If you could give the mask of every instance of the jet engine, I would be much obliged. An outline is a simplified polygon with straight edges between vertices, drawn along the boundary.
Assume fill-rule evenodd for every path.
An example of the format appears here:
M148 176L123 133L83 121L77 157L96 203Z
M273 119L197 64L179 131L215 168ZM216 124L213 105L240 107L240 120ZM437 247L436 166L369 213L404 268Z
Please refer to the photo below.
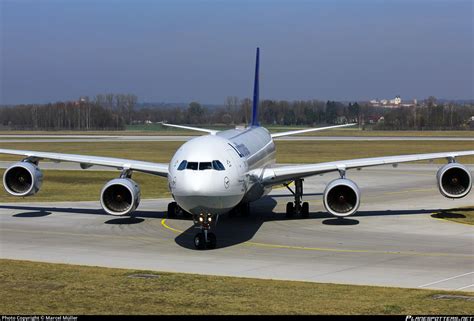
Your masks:
M100 200L103 208L108 214L120 216L129 214L135 210L138 206L140 201L140 187L136 182L129 178L118 178L112 180L105 184L101 192Z
M324 192L323 197L323 202L326 209L330 214L341 217L347 216L351 215L356 212L359 207L360 203L360 191L357 185L352 181L348 179L341 179L343 178L334 180L328 184Z
M41 171L38 166L32 163L24 161L16 163L8 168L5 172L3 176L3 182L5 190L10 194L14 196L28 196L36 194L40 190L41 184L42 186L43 175Z
M441 194L448 198L461 198L467 195L470 191L472 187L472 179L470 171L466 167L461 164L457 163L450 163L440 168L437 173L437 183Z

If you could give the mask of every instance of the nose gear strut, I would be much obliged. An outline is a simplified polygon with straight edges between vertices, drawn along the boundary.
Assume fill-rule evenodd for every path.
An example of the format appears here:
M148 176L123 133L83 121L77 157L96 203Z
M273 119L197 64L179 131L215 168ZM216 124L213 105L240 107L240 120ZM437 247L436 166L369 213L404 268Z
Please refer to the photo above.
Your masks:
M196 248L201 250L206 249L215 249L217 244L216 237L214 233L210 232L211 226L213 224L217 224L218 216L213 217L212 214L208 214L200 213L202 214L197 214L193 216L193 220L196 227L202 231L195 235L194 240L194 244ZM215 217L215 222L213 221Z

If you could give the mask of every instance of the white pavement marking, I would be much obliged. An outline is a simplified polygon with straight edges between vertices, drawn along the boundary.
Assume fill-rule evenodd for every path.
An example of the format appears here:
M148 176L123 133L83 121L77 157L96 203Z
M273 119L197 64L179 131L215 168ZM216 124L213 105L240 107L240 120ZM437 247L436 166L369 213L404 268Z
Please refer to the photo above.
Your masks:
M440 283L453 279L457 278L471 274L474 274L474 271L470 272L459 275L444 279L429 283L419 286L418 287L420 288L425 287L436 284Z
M472 284L467 286L466 286L455 289L456 290L461 290L466 289L470 287L474 287L474 284Z

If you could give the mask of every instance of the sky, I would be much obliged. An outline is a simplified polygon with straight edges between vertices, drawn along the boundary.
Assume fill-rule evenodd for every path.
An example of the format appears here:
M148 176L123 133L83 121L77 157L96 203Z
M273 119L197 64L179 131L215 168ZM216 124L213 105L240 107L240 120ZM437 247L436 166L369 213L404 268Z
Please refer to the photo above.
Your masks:
M77 99L81 96L94 96L101 93L129 93L137 95L140 102L182 102L197 101L210 104L222 104L227 96L252 97L255 47L260 47L261 64L260 97L264 99L278 99L295 100L312 99L349 101L388 98L401 95L403 99L421 99L430 96L451 99L474 99L474 61L473 0L345 0L334 1L206 0L121 1L117 0L0 0L0 104L43 103Z

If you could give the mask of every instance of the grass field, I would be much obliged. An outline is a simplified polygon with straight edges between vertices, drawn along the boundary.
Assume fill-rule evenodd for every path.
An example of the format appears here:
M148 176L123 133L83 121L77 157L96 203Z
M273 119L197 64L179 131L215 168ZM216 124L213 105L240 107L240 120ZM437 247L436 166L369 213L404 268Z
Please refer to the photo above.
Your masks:
M449 220L454 222L472 225L474 225L474 207L467 207L463 208L458 208L446 210L440 212L432 215L432 217L442 219Z
M0 263L0 314L55 314L59 315L78 314L408 314L412 315L429 314L462 314L473 315L474 305L469 301L461 299L434 299L437 294L450 294L474 297L472 293L365 286L359 286L243 278L128 270L8 260L2 259ZM137 273L158 275L154 278L135 278L129 277Z
M169 162L173 154L183 142L99 142L82 142L50 143L46 142L38 143L25 142L17 143L0 143L1 148L12 149L23 149L66 153L116 157L141 160L159 162ZM0 160L8 160L19 159L17 157L6 155L0 155Z
M365 130L360 129L355 126L348 128L343 128L328 130L312 132L298 135L301 136L322 136L361 137L474 137L474 131L463 130L457 131L401 131ZM308 128L306 127L283 127L271 126L267 128L272 132L280 132Z
M300 141L296 142L288 141L277 141L277 163L311 163L346 159L394 155L448 151L473 150L473 143L469 141L357 141ZM169 162L176 149L184 143L182 142L103 142L94 142L42 143L18 142L12 143L0 143L0 148L11 149L20 149L103 156L117 157L134 159L157 162ZM14 160L20 157L5 155L0 155L0 160ZM462 162L474 164L474 157L463 157Z
M68 201L74 202L75 201L99 200L101 190L107 181L118 177L119 172L103 171L94 171L88 170L80 172L67 170L51 170L47 171L43 171L44 176L43 180L43 184L39 192L33 196L27 197L17 197L9 195L2 187L0 190L0 203L17 202L27 202ZM141 199L171 197L168 188L168 183L166 179L150 175L139 173L134 173L133 178L141 187ZM0 174L3 177L4 170L0 170Z
M116 136L139 135L200 135L205 134L195 131L185 130L153 124L154 125L137 125L129 126L125 131L12 131L0 131L0 135L91 135L109 135ZM362 130L356 127L352 128L344 128L329 130L306 133L300 135L305 136L339 136L343 137L354 136L370 137L374 136L399 137L452 137L474 137L474 130L454 131L388 131ZM303 126L265 126L272 132L280 132L308 128ZM233 128L232 126L194 126L220 130Z
M25 136L37 135L42 135L51 136L51 138L56 138L53 136L62 135L87 136L153 136L157 135L160 136L181 136L198 135L202 135L206 133L202 132L192 131L187 130L175 129L171 129L169 130L162 130L158 131L148 130L135 130L113 131L0 131L0 135L23 135L27 138L33 138L31 137L27 137ZM3 136L2 139L6 139Z
M277 141L277 163L313 163L345 159L405 154L463 150L473 149L472 142L456 141L445 142L427 141L408 141L403 143L391 141L384 142L376 141L337 141L323 142L301 141L297 143L288 141ZM22 143L1 143L2 148L35 150L68 153L127 158L157 162L169 162L173 154L183 142L108 142L86 143L73 142L67 143ZM68 201L97 200L101 189L107 181L118 176L118 172L101 172L91 169L84 171L62 171L54 170L44 171L44 178L42 190L34 197L20 198L9 196L4 190L0 188L0 202ZM144 174L134 173L133 178L140 184L142 192L142 199L150 198L169 197L166 179ZM7 155L0 155L0 160L16 161L21 159L21 157ZM474 164L474 157L464 157L459 161L469 164ZM444 163L444 159L437 162ZM2 176L4 170L0 170Z

